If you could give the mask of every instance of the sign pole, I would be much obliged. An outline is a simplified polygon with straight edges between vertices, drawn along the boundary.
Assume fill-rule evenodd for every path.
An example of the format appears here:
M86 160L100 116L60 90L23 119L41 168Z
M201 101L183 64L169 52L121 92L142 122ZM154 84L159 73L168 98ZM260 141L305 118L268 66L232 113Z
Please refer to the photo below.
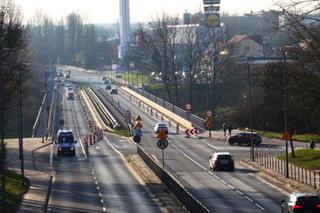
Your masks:
M164 149L162 149L162 163L163 165L162 166L164 171Z

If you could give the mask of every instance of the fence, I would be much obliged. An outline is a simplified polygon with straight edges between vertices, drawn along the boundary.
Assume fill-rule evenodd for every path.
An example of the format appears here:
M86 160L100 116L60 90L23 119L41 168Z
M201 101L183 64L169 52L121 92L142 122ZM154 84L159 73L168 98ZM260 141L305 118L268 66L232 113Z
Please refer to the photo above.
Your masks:
M255 151L255 157L257 162L261 165L276 172L281 174L286 175L286 165L284 160L281 160L276 157L281 153L279 153L271 152L269 148L269 152L268 150L261 148L256 148ZM301 168L290 163L289 162L288 167L289 178L308 185L314 187L315 189L319 187L320 187L320 170L312 170Z
M171 111L185 119L189 121L196 127L200 129L205 129L205 119L203 119L180 108L166 101L147 92L143 89L141 89L131 85L129 85L129 88L133 90L143 96L154 102Z
M160 167L138 144L137 148L137 152L141 158L147 165L168 188L189 212L194 213L192 212L201 213L209 213L210 211L204 206L186 190L169 174Z

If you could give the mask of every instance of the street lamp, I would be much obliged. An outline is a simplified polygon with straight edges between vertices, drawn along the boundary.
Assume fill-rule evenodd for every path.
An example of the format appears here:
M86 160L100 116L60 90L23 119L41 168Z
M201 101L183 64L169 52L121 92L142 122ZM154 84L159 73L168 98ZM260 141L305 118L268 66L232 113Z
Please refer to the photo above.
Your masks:
M248 60L247 61L247 66L248 82L249 98L249 112L250 128L250 132L251 132L250 136L251 148L250 152L251 160L254 161L255 161L254 150L253 139L253 135L252 118L252 102L251 85L251 81L250 64Z
M282 52L283 56L283 64L284 62L283 71L283 81L284 103L284 132L287 133L288 131L287 119L288 103L287 90L288 92L287 83L287 76L288 78L287 71L287 53L284 49ZM288 141L286 137L285 140L285 149L286 155L285 153L286 169L286 178L290 177L289 176L288 159Z

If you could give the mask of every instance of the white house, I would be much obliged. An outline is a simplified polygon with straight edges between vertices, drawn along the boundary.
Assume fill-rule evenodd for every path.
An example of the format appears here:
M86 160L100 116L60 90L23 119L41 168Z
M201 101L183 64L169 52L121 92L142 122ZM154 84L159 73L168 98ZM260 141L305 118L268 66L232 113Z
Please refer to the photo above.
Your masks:
M262 40L260 36L248 35L236 35L225 44L223 50L224 48L223 53L227 55L236 57L255 56L264 56L263 51L263 45Z

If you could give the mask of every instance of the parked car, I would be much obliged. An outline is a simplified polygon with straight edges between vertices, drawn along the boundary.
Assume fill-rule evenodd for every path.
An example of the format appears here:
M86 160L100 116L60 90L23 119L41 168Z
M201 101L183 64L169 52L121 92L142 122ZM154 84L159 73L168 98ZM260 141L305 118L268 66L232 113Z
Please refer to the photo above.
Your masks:
M101 80L104 81L108 78L106 76L102 76Z
M160 129L163 129L167 135L168 133L168 128L166 124L164 123L156 123L156 125L154 127L154 133L158 134Z
M224 170L234 171L234 161L230 153L228 152L216 152L211 156L209 158L209 166L213 171L217 171Z
M118 92L117 88L113 88L110 90L110 94L118 94Z
M286 199L282 201L281 210L282 208L282 213L300 213L308 212L313 213L320 212L320 198L317 194L313 193L292 193Z
M239 132L239 133L233 136L228 137L228 140L227 140L230 145L232 145L236 143L240 145L244 144L248 146L251 146L251 132ZM254 145L258 146L262 143L262 139L260 135L254 132L252 135L253 143Z
M58 77L63 77L63 73L61 72L59 72L58 75Z

